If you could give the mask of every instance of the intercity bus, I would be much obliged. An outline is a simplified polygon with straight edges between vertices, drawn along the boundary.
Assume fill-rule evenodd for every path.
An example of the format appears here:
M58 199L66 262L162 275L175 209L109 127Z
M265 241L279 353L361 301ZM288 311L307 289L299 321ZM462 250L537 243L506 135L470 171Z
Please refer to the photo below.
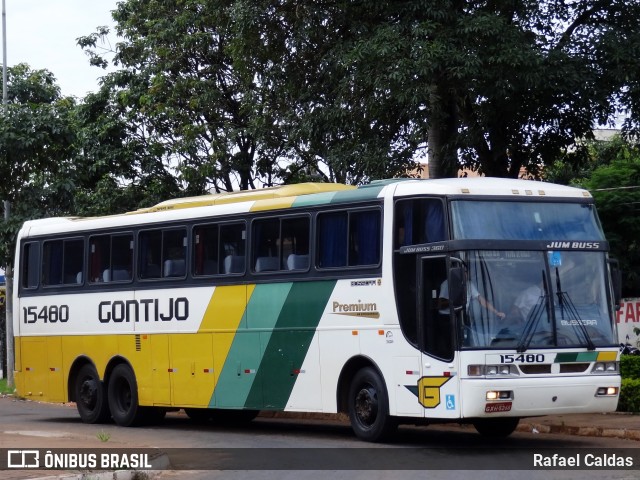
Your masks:
M591 194L584 190L535 181L480 178L434 180L385 180L358 187L312 183L173 200L126 214L95 218L51 218L26 222L19 233L15 263L14 312L16 392L23 397L50 402L75 402L82 421L89 423L112 421L124 427L161 419L167 410L183 409L196 420L250 420L261 411L347 413L356 436L368 441L384 441L399 423L469 422L483 435L499 437L513 433L520 418L540 415L615 411L621 385L614 313L619 297L619 271L610 257Z

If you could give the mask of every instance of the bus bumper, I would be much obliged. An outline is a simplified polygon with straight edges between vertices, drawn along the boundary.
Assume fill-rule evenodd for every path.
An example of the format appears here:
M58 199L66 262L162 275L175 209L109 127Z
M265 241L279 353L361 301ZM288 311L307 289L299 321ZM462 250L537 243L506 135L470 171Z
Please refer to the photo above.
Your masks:
M461 379L462 418L470 418L499 416L522 417L576 413L602 413L615 411L618 403L621 381L619 375L541 378L493 379Z

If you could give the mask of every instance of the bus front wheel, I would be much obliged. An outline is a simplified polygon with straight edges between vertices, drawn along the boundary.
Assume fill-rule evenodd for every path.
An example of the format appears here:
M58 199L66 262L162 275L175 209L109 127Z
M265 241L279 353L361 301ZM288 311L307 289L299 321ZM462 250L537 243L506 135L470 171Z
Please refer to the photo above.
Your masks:
M106 393L103 382L99 378L96 368L90 364L86 364L81 367L75 380L74 391L76 406L82 421L89 424L104 423L110 419L110 413Z
M358 371L350 384L348 400L348 411L351 425L356 436L365 441L376 442L382 441L388 438L397 426L397 422L389 414L389 405L387 392L383 381L379 373L373 367L367 367Z
M472 423L478 432L485 437L494 438L505 438L515 431L519 422L519 418L509 417L500 417L502 418L484 419L479 419Z
M128 365L124 364L120 364L115 367L111 374L108 385L108 399L112 417L117 425L128 427L136 425L142 422L145 417L145 412L144 408L139 406L138 399L137 384L134 373Z

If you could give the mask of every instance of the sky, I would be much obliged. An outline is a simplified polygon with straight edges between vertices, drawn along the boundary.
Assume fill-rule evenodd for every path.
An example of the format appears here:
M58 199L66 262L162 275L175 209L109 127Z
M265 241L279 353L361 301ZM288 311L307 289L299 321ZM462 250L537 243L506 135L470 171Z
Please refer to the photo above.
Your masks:
M87 92L96 91L98 87L98 78L106 74L105 69L89 66L88 57L76 43L78 37L89 35L99 26L105 25L113 27L114 23L110 12L115 9L118 0L4 0L6 12L6 30L7 64L11 66L21 63L28 63L32 69L47 69L53 73L64 96L84 97ZM0 51L0 65L2 60Z

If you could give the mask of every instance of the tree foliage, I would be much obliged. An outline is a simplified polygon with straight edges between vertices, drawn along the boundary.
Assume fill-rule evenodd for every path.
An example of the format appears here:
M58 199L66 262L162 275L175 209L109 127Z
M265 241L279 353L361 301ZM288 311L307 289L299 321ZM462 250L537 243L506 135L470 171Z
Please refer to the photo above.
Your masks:
M623 274L623 293L627 296L637 296L640 291L640 205L640 146L617 139L612 142L601 143L591 151L596 154L594 162L595 167L588 178L581 183L592 192L597 205L600 218L614 257L618 258Z
M8 69L8 101L0 122L0 174L3 179L0 189L0 199L9 201L11 205L9 221L0 223L0 265L7 265L13 257L16 232L24 221L33 218L76 215L101 215L121 212L152 204L179 194L179 189L172 175L142 135L138 135L112 103L112 98L102 92L88 95L80 104L70 97L63 97L52 73L46 70L33 70L24 63Z
M0 121L0 175L3 181L0 185L0 199L11 202L11 221L2 223L0 230L2 237L0 257L4 266L12 256L15 232L24 219L45 214L54 215L64 212L73 195L73 188L64 174L72 167L70 163L76 134L70 123L76 103L72 98L62 97L52 74L46 70L31 70L25 63L7 69L7 103Z
M248 78L240 76L228 51L231 34L230 1L172 1L168 2L129 0L119 3L113 15L117 23L117 32L125 40L117 46L113 61L122 69L105 77L102 90L113 99L113 104L131 127L143 134L152 150L179 173L179 180L185 194L198 194L208 190L233 190L236 185L243 189L256 187L255 178L262 178L264 183L269 183L276 160L282 152L282 144L275 122L271 121L263 97L270 94L267 89ZM105 32L80 39L80 44L94 53L94 63L101 63L94 50L97 42Z
M534 177L577 138L589 138L595 124L610 122L619 111L629 107L626 128L631 134L639 126L640 66L636 60L640 45L640 3L622 0L566 2L521 0L464 1L460 0L381 0L377 2L265 0L183 0L159 1L127 0L119 3L114 15L122 42L117 45L114 60L122 69L106 77L104 85L130 120L137 122L179 172L181 185L192 194L208 189L225 190L316 177L352 183L406 174L413 158L422 153L428 141L430 170L434 176L454 176L462 165L490 176L520 176L523 167ZM96 53L96 42L108 32L103 29L79 41L93 55L92 62L99 65L107 61Z
M407 124L429 143L431 172L438 176L454 176L461 164L486 175L517 177L524 166L533 176L578 138L589 138L594 125L611 121L622 106L632 106L639 66L636 60L640 38L637 19L640 15L640 3L616 0L572 2L500 0L481 2L420 0L414 1L343 2L345 18L351 19L342 43L328 56L349 65L350 75L344 77L337 92L347 91L352 83L377 93L367 98L389 102L384 107L393 111L400 105L409 112ZM299 9L304 13L311 8L320 17L327 4L320 2ZM638 125L638 110L632 110L627 127Z

